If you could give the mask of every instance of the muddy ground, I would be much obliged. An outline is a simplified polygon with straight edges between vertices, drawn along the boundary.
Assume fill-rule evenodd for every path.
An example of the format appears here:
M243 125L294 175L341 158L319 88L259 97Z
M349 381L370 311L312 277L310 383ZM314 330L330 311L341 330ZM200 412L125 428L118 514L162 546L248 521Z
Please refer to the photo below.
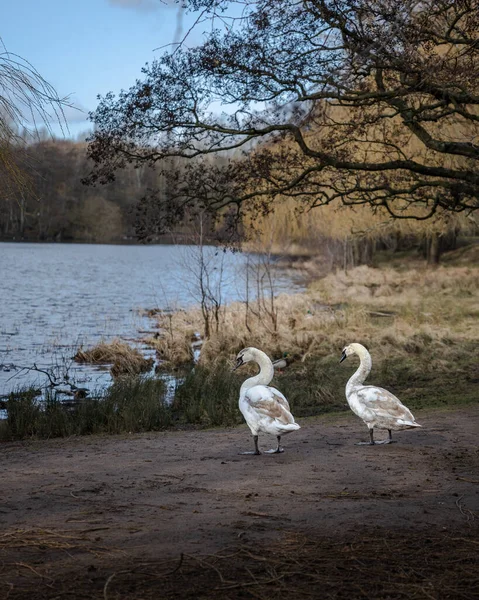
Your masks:
M18 599L75 598L95 599L188 598L429 598L479 598L478 552L479 548L479 410L473 406L459 409L422 411L415 414L423 429L396 433L396 444L380 446L355 446L353 442L368 439L366 426L350 413L301 420L302 429L284 438L284 455L238 456L238 451L252 449L252 440L246 427L197 431L171 431L128 436L92 437L1 444L0 449L0 598ZM274 440L259 438L262 448L272 447Z

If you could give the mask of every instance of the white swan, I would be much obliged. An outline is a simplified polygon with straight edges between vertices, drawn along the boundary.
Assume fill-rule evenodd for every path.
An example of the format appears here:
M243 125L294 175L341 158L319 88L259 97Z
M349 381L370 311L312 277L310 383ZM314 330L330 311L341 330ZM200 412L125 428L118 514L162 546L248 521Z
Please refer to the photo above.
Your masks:
M392 430L398 430L421 427L416 421L410 410L401 403L399 399L390 392L380 387L364 385L365 380L371 371L372 363L370 354L364 346L358 343L353 343L343 348L341 362L354 353L360 357L360 365L356 372L350 378L346 386L346 397L351 410L365 422L369 429L370 442L359 442L358 445L365 444L371 445L392 443ZM375 442L373 435L374 428L387 429L389 434L388 439L380 442Z
M291 432L300 428L290 411L289 403L281 392L269 385L274 375L273 363L267 355L258 349L250 347L241 350L237 356L235 370L247 362L254 361L259 365L260 371L257 375L246 380L242 385L240 390L239 407L254 438L255 452L244 452L240 454L261 454L258 447L258 433L262 432L276 435L278 444L276 449L268 451L266 453L280 453L284 451L280 445L281 435Z

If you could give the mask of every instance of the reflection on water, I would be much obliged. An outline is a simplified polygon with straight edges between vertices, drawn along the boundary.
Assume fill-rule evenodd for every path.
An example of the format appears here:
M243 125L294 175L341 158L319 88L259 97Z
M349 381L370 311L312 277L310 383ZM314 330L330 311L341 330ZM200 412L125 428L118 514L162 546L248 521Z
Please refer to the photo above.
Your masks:
M141 309L157 307L166 310L192 305L198 301L195 282L197 269L195 264L196 256L194 247L166 245L140 246L56 244L0 243L0 396L20 386L45 384L45 376L31 371L18 371L13 366L49 368L56 364L62 372L68 366L70 376L76 384L93 390L110 382L108 369L74 364L71 359L78 345L90 346L100 340L118 337L135 342L143 331L150 331L155 322L140 313ZM222 302L229 302L244 298L243 273L249 255L226 253L221 271L222 253L213 248L207 248L207 259L212 277L222 273ZM298 290L301 286L285 274L275 273L275 292Z

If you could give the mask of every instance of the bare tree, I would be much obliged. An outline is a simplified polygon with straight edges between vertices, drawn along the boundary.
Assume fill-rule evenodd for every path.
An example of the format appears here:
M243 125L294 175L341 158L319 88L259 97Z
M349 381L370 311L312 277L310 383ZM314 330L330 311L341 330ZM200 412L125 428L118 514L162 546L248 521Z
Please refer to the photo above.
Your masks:
M306 210L336 201L349 205L364 204L383 208L396 218L427 219L439 211L475 211L479 206L479 0L189 0L184 3L191 9L201 10L201 22L211 18L223 28L213 28L202 45L191 48L180 45L144 69L143 79L128 91L104 96L92 117L96 128L88 149L95 164L90 183L109 181L126 163L159 165L167 156L188 158L187 164L165 174L172 183L168 200L151 195L148 200L155 227L161 229L163 221L184 215L185 207L195 205L217 213L230 206L238 224L245 211L267 213L280 198L291 197ZM206 163L208 155L224 155L244 149L241 157L230 157L225 164ZM229 112L221 115L213 109L220 102ZM230 8L236 11L228 18Z
M208 339L211 335L213 326L217 334L219 330L224 303L223 299L225 282L225 251L220 248L215 249L208 245L205 224L205 216L201 213L197 220L195 231L191 236L192 245L185 248L181 267L190 275L185 283L190 293L199 303L202 312L204 327L204 338Z
M276 335L278 328L278 308L276 299L277 289L277 284L275 276L275 262L272 250L272 244L259 240L250 248L254 254L248 256L244 267L245 295L245 326L251 334L250 316L261 322L271 335Z

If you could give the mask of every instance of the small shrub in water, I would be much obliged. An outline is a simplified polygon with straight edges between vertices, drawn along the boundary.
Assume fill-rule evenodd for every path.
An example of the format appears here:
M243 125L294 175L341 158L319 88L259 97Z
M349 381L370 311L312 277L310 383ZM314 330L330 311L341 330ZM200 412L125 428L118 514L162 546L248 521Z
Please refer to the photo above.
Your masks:
M111 364L111 372L114 377L125 375L132 376L147 372L153 367L153 359L146 359L137 348L132 347L125 343L119 340L114 340L108 343L102 342L92 348L87 350L79 349L74 357L75 361L80 363L101 364Z

